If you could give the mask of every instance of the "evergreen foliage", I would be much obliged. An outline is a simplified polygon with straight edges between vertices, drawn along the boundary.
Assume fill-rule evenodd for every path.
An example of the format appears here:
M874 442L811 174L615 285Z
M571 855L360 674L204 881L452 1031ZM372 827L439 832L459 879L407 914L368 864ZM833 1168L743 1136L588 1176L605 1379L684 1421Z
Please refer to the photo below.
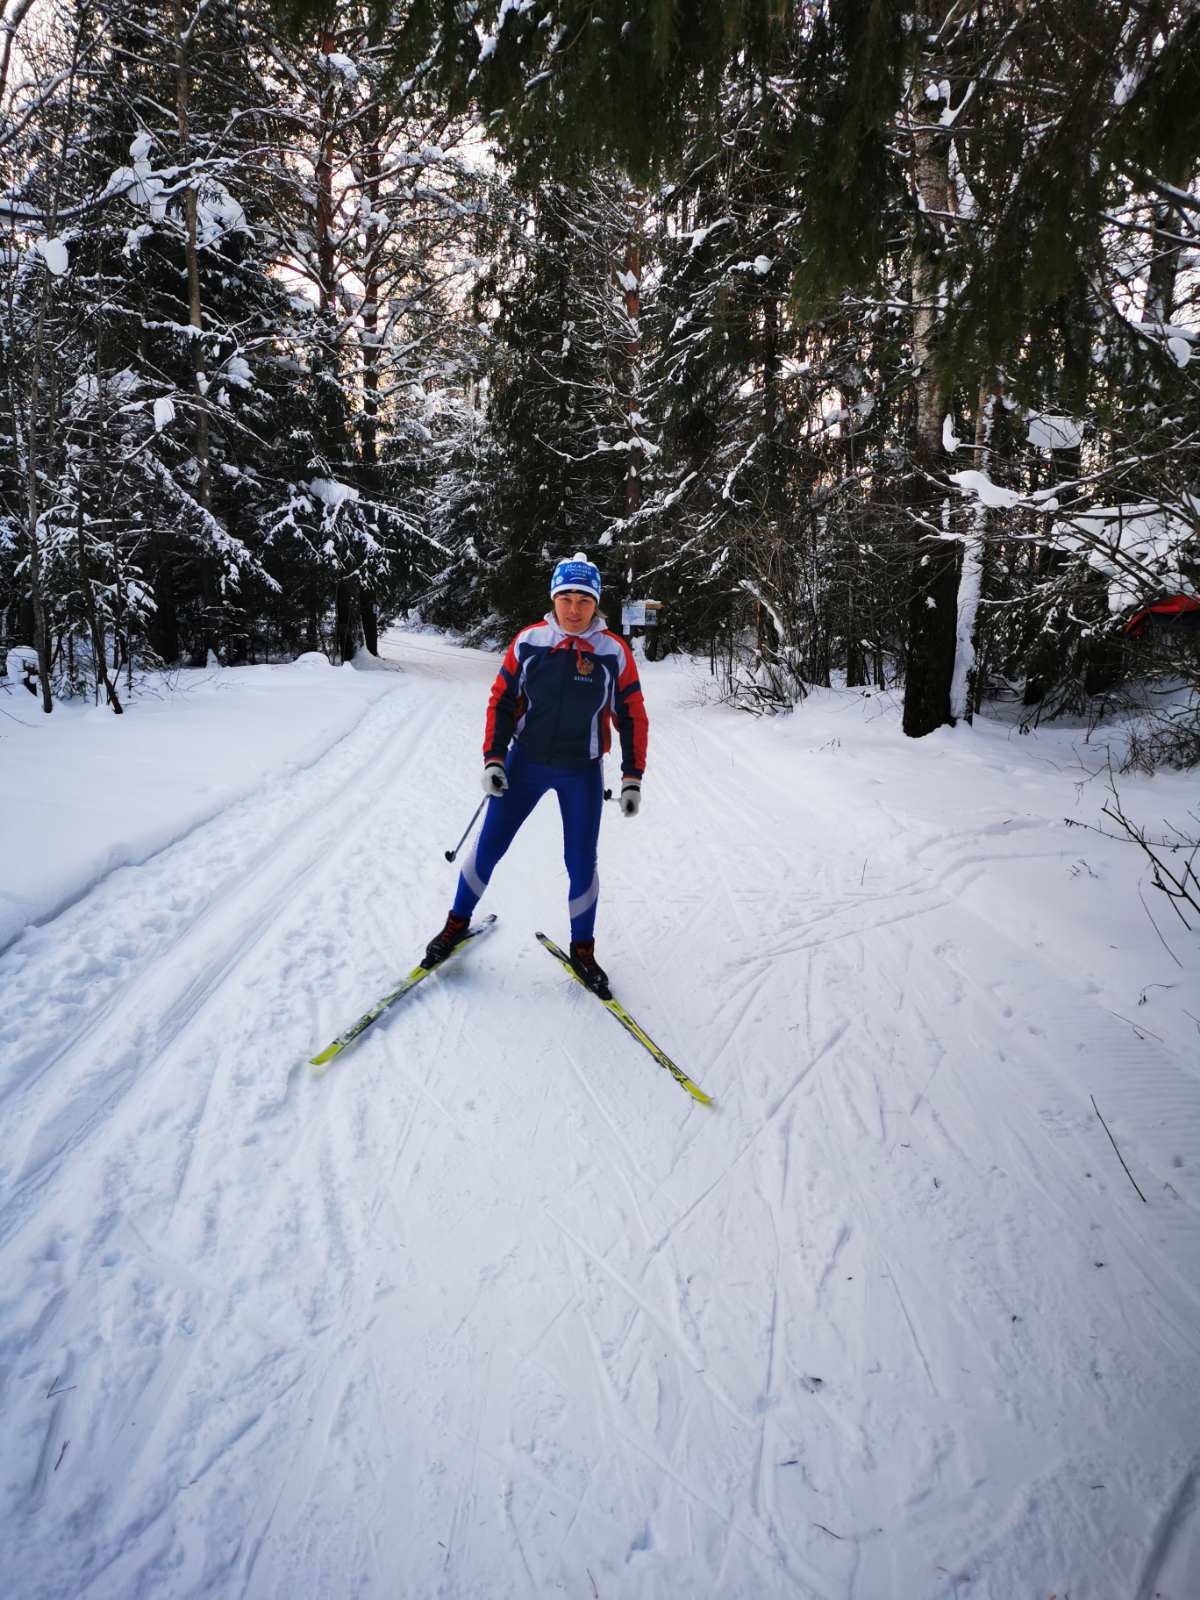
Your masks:
M472 334L450 335L479 186L454 150L462 134L437 105L415 96L397 111L379 106L369 18L362 8L336 33L289 49L274 39L269 14L218 2L187 14L172 4L123 13L103 0L84 11L56 10L35 72L12 96L14 136L4 148L11 246L0 266L7 303L5 421L13 468L3 485L11 632L25 631L18 592L34 551L45 614L42 631L64 690L80 684L79 652L110 701L98 640L109 639L115 664L242 661L324 647L346 658L418 588L417 552L430 546L428 489L437 469L427 417L446 384L473 381ZM42 82L58 80L66 87L40 100Z
M976 710L990 692L1021 697L1030 718L1094 714L1148 655L1122 641L1121 619L1148 597L1197 587L1200 156L1200 38L1195 8L1181 0L899 4L539 0L294 6L288 35L267 5L47 1L0 88L0 155L6 247L0 257L0 609L7 639L38 646L44 702L83 686L115 707L138 663L261 660L313 647L345 659L403 611L490 641L545 610L548 566L578 548L600 561L612 621L625 597L663 602L663 639L708 651L734 701L756 711L793 705L813 682L905 687L904 728L915 736Z

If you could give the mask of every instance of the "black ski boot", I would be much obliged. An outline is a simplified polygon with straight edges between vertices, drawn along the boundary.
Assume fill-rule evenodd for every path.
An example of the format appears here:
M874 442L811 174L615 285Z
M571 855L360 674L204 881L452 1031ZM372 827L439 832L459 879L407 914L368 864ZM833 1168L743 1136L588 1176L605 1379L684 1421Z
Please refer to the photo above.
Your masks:
M570 945L569 956L572 967L583 983L603 1000L608 1000L612 998L607 975L596 961L594 951L594 939L585 941L572 941Z
M426 969L434 967L446 958L465 936L470 925L470 917L458 917L451 910L442 929L427 945L423 964Z

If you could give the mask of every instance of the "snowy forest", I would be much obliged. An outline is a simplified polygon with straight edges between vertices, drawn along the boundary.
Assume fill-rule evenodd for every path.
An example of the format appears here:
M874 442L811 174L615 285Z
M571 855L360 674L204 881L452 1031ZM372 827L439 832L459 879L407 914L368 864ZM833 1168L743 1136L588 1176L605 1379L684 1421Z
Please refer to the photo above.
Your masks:
M0 0L0 1571L14 1600L1197 1600L1200 1577L1200 0Z
M1152 739L1151 759L1191 765L1200 755L1195 597L1200 577L1200 13L1190 0L1040 0L925 4L539 0L273 7L264 0L4 0L0 55L0 360L0 665L42 698L93 696L116 711L140 670L375 651L380 627L407 615L487 641L540 611L546 561L579 548L600 560L614 621L624 600L661 603L655 649L705 653L731 701L758 712L793 706L813 684L897 686L910 736L971 716L990 696L1022 702L1030 719L1100 715L1134 679L1191 685Z

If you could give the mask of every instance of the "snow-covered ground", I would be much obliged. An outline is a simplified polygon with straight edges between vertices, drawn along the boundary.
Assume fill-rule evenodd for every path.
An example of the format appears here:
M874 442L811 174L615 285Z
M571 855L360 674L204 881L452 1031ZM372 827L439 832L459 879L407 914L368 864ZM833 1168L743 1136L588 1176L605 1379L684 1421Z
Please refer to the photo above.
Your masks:
M0 959L0 1534L6 1593L23 1600L177 1597L722 1597L1195 1600L1200 1582L1200 941L1180 927L1132 846L1064 827L1064 816L1095 823L1106 795L1097 749L1062 729L1025 737L994 721L907 742L886 696L821 692L792 717L762 723L708 702L701 670L672 660L644 667L652 747L641 817L604 820L598 950L622 999L719 1104L698 1106L539 950L532 931L567 932L558 818L548 800L523 831L485 900L499 927L370 1031L322 1077L301 1064L404 972L445 913L455 872L443 859L475 806L483 705L496 657L399 632L386 642L394 673L298 666L183 676L184 692L129 713L38 716L0 699L0 870L9 947ZM1153 830L1195 805L1195 777L1120 780L1126 809Z
M373 696L391 686L376 670L364 675L331 671L325 657L313 654L290 666L187 672L142 684L135 711L116 719L108 709L64 702L47 718L36 699L15 690L0 699L0 951L27 925L55 914L118 866L140 863L275 777L285 776L326 756L332 744L363 716Z

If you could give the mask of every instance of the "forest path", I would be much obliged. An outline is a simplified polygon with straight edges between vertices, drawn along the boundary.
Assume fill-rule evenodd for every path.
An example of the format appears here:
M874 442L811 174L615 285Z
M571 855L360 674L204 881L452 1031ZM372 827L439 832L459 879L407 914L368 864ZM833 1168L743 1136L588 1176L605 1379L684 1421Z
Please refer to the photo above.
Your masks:
M699 1107L537 949L534 928L564 936L566 883L557 813L546 801L519 836L486 898L498 930L384 1019L321 1078L299 1065L404 972L444 913L454 875L443 859L473 809L483 707L496 656L393 633L396 683L322 759L236 804L140 868L120 871L3 957L0 1390L7 1435L0 1526L21 1600L215 1596L680 1597L1166 1596L1199 1593L1200 1082L1194 1062L1112 1014L1033 914L1021 930L1022 874L1072 857L1045 825L1036 761L995 745L936 746L906 790L852 722L818 746L701 701L704 681L671 661L646 668L652 751L641 818L604 817L599 950L625 1003L719 1104ZM1140 1202L1092 1108L1094 1096L1147 1198ZM947 803L973 768L971 806Z

